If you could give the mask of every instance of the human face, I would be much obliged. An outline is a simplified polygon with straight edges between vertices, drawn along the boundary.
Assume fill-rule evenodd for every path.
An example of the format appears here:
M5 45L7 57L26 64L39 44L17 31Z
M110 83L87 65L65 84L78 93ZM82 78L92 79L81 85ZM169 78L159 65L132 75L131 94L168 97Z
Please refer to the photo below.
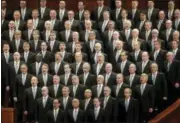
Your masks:
M33 87L37 86L38 81L36 77L32 77L31 80L31 84Z
M60 78L56 76L53 76L53 82L55 85L59 84L60 80Z
M22 65L21 68L21 72L23 73L27 73L27 69L28 71L27 66L23 65Z
M47 73L48 71L48 67L44 65L42 67L42 73Z

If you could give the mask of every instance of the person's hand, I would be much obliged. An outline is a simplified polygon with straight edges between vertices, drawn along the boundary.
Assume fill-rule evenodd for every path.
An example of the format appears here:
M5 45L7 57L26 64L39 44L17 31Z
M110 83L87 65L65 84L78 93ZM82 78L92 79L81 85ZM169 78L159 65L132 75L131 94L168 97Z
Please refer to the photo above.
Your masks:
M151 114L153 112L153 108L150 108L149 111Z
M175 88L179 88L180 86L180 84L179 83L175 83Z
M8 86L6 86L6 91L9 91L10 89L10 87Z
M16 103L17 101L17 97L13 97L13 99Z
M163 100L167 100L167 97L163 97Z
M24 111L24 115L27 115L29 113L26 111Z

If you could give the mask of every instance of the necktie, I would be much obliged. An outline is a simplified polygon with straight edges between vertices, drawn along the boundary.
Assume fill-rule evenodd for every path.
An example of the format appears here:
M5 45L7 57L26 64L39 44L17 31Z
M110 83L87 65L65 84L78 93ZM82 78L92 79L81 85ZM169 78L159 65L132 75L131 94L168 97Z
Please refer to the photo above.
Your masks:
M179 21L180 20L176 20L175 23L175 28L178 29Z
M36 52L37 48L37 42L34 42L34 49Z
M86 111L88 104L88 100L86 98L85 102L85 106L84 108Z
M64 109L66 109L67 99L67 97L64 97L63 102Z
M56 76L58 73L59 67L59 63L55 63L55 70Z
M99 109L95 108L95 113L94 111L95 115L95 120L97 120L98 114L98 110Z
M20 43L17 39L16 42L16 46L17 52L19 49L19 43Z
M158 54L157 50L156 52L155 50L154 57L155 62L156 61Z
M67 85L68 79L68 74L65 74L65 85Z
M113 31L109 31L108 35L109 43L111 40Z
M57 94L58 88L58 85L54 85L55 87L54 88L54 92L56 93L54 93L56 98Z
M36 94L36 90L34 86L32 90L33 90L33 97L35 100Z
M104 109L105 109L108 99L108 97L105 97L104 100Z
M144 89L144 84L142 84L141 87L141 95L143 95Z
M47 77L44 73L43 76L44 87L45 86L47 85Z
M19 65L18 62L15 62L15 71L17 75L19 69Z
M75 98L76 95L77 85L74 85L73 88L73 92Z
M142 72L143 74L146 64L144 61L142 64Z
M116 20L118 20L119 12L120 14L120 9L116 9Z
M128 107L129 103L128 105L128 101L129 100L125 99L125 108L127 113Z
M54 111L54 116L55 122L57 119L58 112L56 108Z
M144 23L144 21L141 21L140 24L139 29L141 32L142 27Z
M53 51L54 43L54 41L50 41L50 45L51 51Z
M101 93L101 88L102 90L101 85L98 85L97 91L98 93L97 92L97 97L100 97Z
M98 76L101 68L101 64L98 64L97 67L97 74Z
M138 51L135 51L135 61L137 61L138 57Z
M13 39L13 32L14 31L10 30L10 41L14 40Z
M27 64L28 57L28 53L26 52L25 51L24 56L25 61Z
M18 20L17 22L16 20L15 23L16 30L18 30L19 24Z
M104 32L107 24L107 21L104 21L102 27L102 32Z
M87 73L85 73L84 76L84 85L86 85Z
M134 19L136 10L134 8L132 11L132 19Z
M168 41L169 40L170 30L171 29L167 29L166 34L166 40Z
M85 37L86 43L88 40L89 36L89 32L87 31L86 30Z
M59 16L61 22L63 17L63 12L64 11L60 10L60 13Z
M73 115L74 121L78 120L77 119L77 113L78 113L76 109L75 108Z
M172 63L168 62L167 69L169 72L170 68L171 64Z
M93 41L90 41L90 45L91 51L92 53L94 49L94 45Z
M108 80L110 75L108 74L106 74L105 81L106 86L108 82Z
M148 10L148 19L151 20L152 10L152 8Z
M126 30L126 39L128 42L129 36L129 30Z
M40 74L39 73L40 64L38 63L37 62L36 69L36 75Z
M25 9L21 9L22 20L23 19L24 21L25 15Z
M146 31L146 37L145 35L146 41L148 41L149 33L149 31Z
M41 19L43 19L44 12L44 8L41 8Z
M123 73L124 72L125 62L122 62L121 65L121 73Z
M43 97L43 105L45 108L46 104L46 99L47 98Z
M117 97L119 93L120 85L117 85L116 92L116 97Z
M80 63L77 63L76 66L76 76L77 74L79 69Z
M83 19L82 18L83 11L79 11L79 20Z
M159 20L158 27L158 31L160 29L162 22L162 20Z
M22 84L25 85L25 82L26 78L24 74L22 74Z
M129 81L130 83L130 88L132 85L133 79L133 75L130 75Z
M66 33L66 42L68 42L69 36L69 30L67 30Z
M102 8L103 7L98 7L98 19L99 19L101 14Z
M156 75L157 74L152 74L153 85L155 85Z
M116 62L118 62L119 57L120 53L119 49L116 53Z

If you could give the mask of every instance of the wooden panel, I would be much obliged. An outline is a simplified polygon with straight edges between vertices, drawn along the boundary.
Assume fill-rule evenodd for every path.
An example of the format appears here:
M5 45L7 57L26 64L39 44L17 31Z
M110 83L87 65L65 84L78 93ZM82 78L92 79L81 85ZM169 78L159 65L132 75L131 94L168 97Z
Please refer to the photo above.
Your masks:
M13 108L2 108L1 111L2 114L1 115L2 120L1 118L2 122L3 123L14 123L15 119L14 115L15 111Z

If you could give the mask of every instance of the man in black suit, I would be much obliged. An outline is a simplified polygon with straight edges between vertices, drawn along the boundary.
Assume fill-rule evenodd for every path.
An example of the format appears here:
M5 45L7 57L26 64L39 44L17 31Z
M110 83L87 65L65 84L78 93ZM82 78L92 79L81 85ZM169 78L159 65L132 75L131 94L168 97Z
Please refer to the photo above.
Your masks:
M42 60L43 62L48 64L52 62L53 60L54 62L54 56L52 52L48 51L47 50L48 47L46 42L42 42L41 45L41 51L38 53L42 55Z
M41 72L41 68L43 63L42 60L42 55L41 54L37 54L35 57L35 62L30 65L30 73L33 75L38 76Z
M49 67L50 69L50 73L53 75L60 75L64 74L64 66L65 62L63 61L62 60L62 56L60 52L57 52L55 55L55 62L52 62Z
M171 44L172 49L170 50L174 53L175 59L176 60L180 61L180 49L178 47L179 45L177 41L172 41Z
M15 39L11 42L10 41L11 51L12 53L17 52L22 53L23 51L23 46L24 40L21 39L22 34L21 31L17 31L19 30L15 31L14 35Z
M79 1L78 4L78 11L75 15L75 19L81 21L85 20L84 19L84 13L85 9L84 11L85 6L83 2L81 1Z
M105 110L101 107L101 103L99 98L94 98L93 101L94 107L88 111L87 116L87 123L93 123L91 122L96 123L100 123L107 122L108 123L106 119L107 119L105 112Z
M123 74L119 73L120 74L117 74L116 78L116 82L117 84L112 87L112 97L117 98L115 99L120 99L124 98L124 89L130 86L124 83L124 78Z
M69 96L70 91L69 88L70 87L64 86L62 90L62 97L60 98L59 99L62 105L59 107L66 112L64 113L67 113L68 109L72 109L72 97Z
M106 11L110 11L110 9L106 6L104 4L104 0L97 0L97 2L98 6L93 10L91 17L94 21L98 22L103 20L103 12Z
M25 21L26 21L31 18L31 16L32 10L29 8L27 8L27 1L25 0L20 0L20 8L18 9L21 13L21 19Z
M59 49L62 56L62 61L69 63L72 63L72 58L73 60L72 55L72 54L68 52L66 52L66 44L64 42L60 42Z
M77 75L73 75L72 78L72 85L69 86L70 92L70 96L74 98L77 98L81 100L84 99L84 92L86 88L84 85L79 84L79 77Z
M134 21L134 22L135 28L137 24L140 20L140 10L138 8L138 4L139 4L138 0L132 0L131 4L131 8L133 9L129 10L128 17L130 19L133 21Z
M60 84L60 77L58 75L54 75L53 78L52 82L53 80L53 85L48 88L49 92L49 96L55 99L56 98L60 98L62 95L62 91L63 85Z
M57 15L56 11L54 10L50 10L49 17L50 15L50 20L48 21L50 21L52 26L52 30L59 32L60 31L60 27L64 25L61 25L60 21L56 19ZM57 38L58 38L58 37L57 36Z
M59 3L59 9L57 11L57 19L58 19L62 22L66 21L68 19L67 15L66 2L62 0L60 0Z
M174 56L173 52L168 52L166 55L166 59L167 59L164 64L165 65L164 68L166 70L164 70L166 77L168 85L168 96L169 98L168 103L169 105L173 103L179 96L179 87L180 83L179 85L180 78L179 74L180 70L180 66L179 68L180 64L179 61L175 60L174 61Z
M17 30L23 31L26 27L25 26L25 21L21 20L21 15L19 11L17 9L15 12L14 10L13 16L15 24L16 31Z
M161 48L161 42L159 41L155 41L154 44L154 50L150 55L150 59L158 64L158 68L159 72L163 72L164 68L164 62L166 59L166 53L168 52L162 49Z
M155 92L156 93L155 98L154 109L155 107L155 113L158 113L162 111L165 107L168 94L167 91L168 93L167 83L164 73L158 72L158 64L154 63L152 64L151 65L151 73L148 78L149 80L148 79L148 84L150 84L154 86Z
M150 65L154 62L150 60L149 59L149 53L145 51L143 52L142 53L142 61L137 63L137 73L140 74L144 73L149 74L150 72Z
M97 84L91 87L92 92L92 96L93 98L98 97L98 98L103 97L104 94L103 93L104 84L103 86L104 82L104 76L102 75L98 75L97 78L96 82L97 80Z
M12 18L13 11L8 9L7 6L7 1L6 0L2 0L1 2L1 6L2 8L1 10L4 14L5 12L5 19L10 20L8 21L12 20L13 16Z
M130 62L131 61L134 63L141 62L142 60L142 50L140 48L140 44L141 46L140 42L135 42L134 44L133 51L130 55L130 60L131 58Z
M153 25L154 25L157 19L159 11L160 10L154 7L155 5L154 0L148 0L147 6L148 6L146 13L149 21L151 21Z
M106 64L104 56L101 52L99 55L98 53L97 59L97 63L95 64L93 64L92 69L93 74L97 75L102 74L106 73L105 72L105 66Z
M174 15L175 5L175 1L171 0L168 2L168 10L166 12L166 18L170 20L174 20Z
M110 15L109 11L104 11L103 14L103 20L98 22L98 29L101 34L105 31L109 30L108 29L108 23L110 20Z
M31 33L33 33L32 36L33 34L33 39L34 40L30 41L30 51L34 53L36 53L40 51L41 49L41 44L42 42L39 37L40 37L39 31L37 30L35 30Z
M64 25L64 29L61 31L60 31L59 35L60 41L67 43L72 42L72 34L71 23L69 21L65 21L63 27Z
M28 66L33 63L35 62L35 54L30 51L29 52L30 46L31 45L27 42L24 42L23 47L24 52L21 54L21 60L25 62Z
M174 16L175 18L173 22L173 28L176 30L180 30L180 10L178 9L176 9L174 13Z
M48 123L64 123L65 119L66 119L65 112L60 109L61 103L58 99L54 99L53 102L53 110L49 111L47 115L48 115Z
M96 84L96 76L90 73L90 68L91 70L90 65L88 62L84 62L83 67L82 65L83 72L84 73L79 76L80 81L80 85L81 84L85 86L90 89L90 88Z
M18 74L16 77L15 82L12 84L14 85L13 92L13 97L15 105L17 109L17 121L20 122L23 120L23 104L22 106L23 102L24 96L25 93L24 93L27 88L31 87L31 81L32 75L28 74L28 68L26 64L22 64L20 67L21 71L22 74Z
M8 24L8 30L7 30L3 32L2 33L2 39L6 40L10 45L10 42L14 39L14 35L16 28L15 30L15 25L14 21L10 21Z
M53 53L56 53L59 49L59 41L57 41L57 34L56 36L57 32L55 31L51 31L48 43L47 46L48 44L48 49L47 50Z
M22 32L22 39L23 39L29 42L32 40L33 40L33 21L34 20L30 19L28 20L27 21L27 29Z
M77 52L76 54L75 52L75 62L71 64L72 69L72 73L77 74L75 75L79 75L83 73L82 67L84 62L83 63L82 54L81 52Z
M168 43L172 41L173 39L173 32L175 31L172 27L172 21L171 20L167 20L165 23L166 29L165 30L161 32L160 38L164 40L165 42L165 47L166 49L170 49L170 47L168 47Z
M42 123L48 123L48 111L52 110L53 108L53 98L51 98L48 94L48 87L44 86L41 90L42 90L42 97L37 100L36 108L35 117L35 122Z
M40 15L40 19L45 20L45 21L49 19L50 17L49 18L50 9L46 7L46 5L47 1L45 0L40 0L40 8L38 8L39 13Z
M142 73L140 79L141 85L139 85L134 88L134 93L133 91L134 98L138 99L139 103L140 115L139 114L140 118L140 122L145 123L143 122L147 122L150 118L154 109L154 101L155 97L154 88L152 85L147 84L148 80L148 75L144 73Z
M2 51L1 56L2 60L3 60L7 63L5 64L9 64L9 62L13 61L13 54L10 53L10 47L8 43L4 43L3 46L2 50L3 48L3 53Z
M145 29L144 25L147 20L147 17L145 12L140 12L140 21L137 23L136 28L139 29L140 32L144 31Z
M121 73L125 76L128 76L129 74L129 69L128 71L129 67L129 64L130 66L131 62L127 60L128 56L126 52L121 52L120 56L121 58L121 62L117 64L117 65L116 69L117 73Z
M31 79L31 87L27 88L24 93L23 106L23 112L26 117L27 115L26 120L29 122L35 121L35 115L36 107L37 99L41 97L41 88L37 86L38 82L38 81L37 77L33 76Z
M39 80L38 86L40 87L47 86L45 87L50 87L53 83L52 84L53 78L53 76L47 72L49 72L49 68L47 63L46 65L45 62L40 69L39 69L42 73L38 75L38 82Z
M68 21L69 21L71 25L71 29L72 31L76 31L80 32L81 30L81 25L79 20L75 20L74 17L74 11L68 11Z
M93 106L92 92L90 89L86 89L84 93L84 100L81 100L80 106L82 110L83 109L85 111L86 115L90 109L92 109L94 105ZM85 117L86 117L85 120L87 118L87 114Z
M115 73L111 70L113 70L113 67L111 63L107 63L105 67L105 69L106 73L104 74L103 74L105 79L105 83L104 84L109 87L112 88L116 83L116 73Z
M8 30L8 28L9 20L8 22L5 18L5 13L3 12L1 12L1 23L2 21L1 26L1 32L5 32L3 31Z
M132 93L132 90L130 88L126 88L124 91L125 98L121 99L117 102L117 105L115 117L115 122L124 122L128 123L133 122L139 122L139 105L138 100L131 97Z
M71 73L71 69L72 69L70 65L71 64L66 63L64 66L64 72L66 73L60 76L61 78L61 82L59 82L63 85L67 86L72 85L72 79L71 79L73 74Z
M104 97L100 99L102 103L101 102L101 107L103 107L104 108L107 119L106 118L107 122L113 122L114 120L115 111L116 99L112 97L111 96L111 91L110 87L106 86L105 86L103 90L104 93Z
M33 29L41 31L45 30L44 29L44 20L41 20L39 17L39 11L36 9L35 8L32 12L33 28Z
M69 109L67 113L67 121L70 123L84 123L85 119L85 114L83 110L81 109L80 109L79 105L80 107L80 102L78 98L74 98L72 101L72 105L73 109Z
M151 33L152 27L153 25L151 21L146 21L144 25L145 29L144 31L140 33L140 37L147 42L147 41L151 40L152 35L151 37L152 34Z
M121 13L123 8L122 7L122 1L120 0L115 0L115 9L111 11L111 19L114 21L121 20Z
M154 26L155 28L159 30L160 33L161 31L165 30L165 26L166 18L165 12L162 10L160 11L159 12L158 16L158 20L156 20L156 22Z
M129 65L129 72L130 74L126 77L125 78L125 83L130 86L131 89L133 90L136 86L140 84L140 76L136 74L136 65L132 63L132 64Z

